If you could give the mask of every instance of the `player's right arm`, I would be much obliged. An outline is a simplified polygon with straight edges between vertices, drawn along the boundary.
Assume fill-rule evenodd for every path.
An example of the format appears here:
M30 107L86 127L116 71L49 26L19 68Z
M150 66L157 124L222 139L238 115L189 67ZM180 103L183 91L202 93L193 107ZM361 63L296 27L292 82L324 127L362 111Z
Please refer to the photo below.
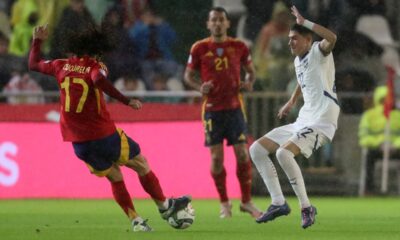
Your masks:
M141 109L142 105L140 101L136 99L130 99L126 98L123 94L114 87L111 82L107 80L107 76L106 71L100 68L95 68L91 73L91 77L95 86L99 88L111 97L133 108L134 109Z
M210 81L202 83L197 79L196 74L197 76L197 71L189 67L187 67L185 71L184 78L185 82L189 87L198 91L202 93L203 94L208 94L213 86L212 81Z
M281 119L288 115L288 114L292 108L296 103L298 98L301 94L301 88L299 84L298 83L290 98L286 104L282 107L280 109L278 113L278 118Z
M33 33L33 39L31 48L29 54L29 60L28 64L29 70L36 71L46 74L50 75L54 75L55 73L55 69L51 61L46 61L41 58L41 46L42 42L46 40L48 37L48 32L47 25L43 25L45 26L38 26L34 28Z
M324 39L320 42L319 47L322 53L326 56L332 51L335 45L337 38L336 34L334 33L330 30L318 24L314 23L311 22L305 19L304 18L299 12L295 6L292 6L291 11L292 9L292 13L296 18L296 20L297 24L302 25L308 28L314 32L322 38Z
M203 94L208 94L213 86L212 81L206 81L202 83L200 79L197 78L198 72L196 69L198 69L200 65L200 59L198 55L198 48L199 44L196 43L192 46L191 50L186 69L184 75L184 80L187 85L191 88L200 92Z

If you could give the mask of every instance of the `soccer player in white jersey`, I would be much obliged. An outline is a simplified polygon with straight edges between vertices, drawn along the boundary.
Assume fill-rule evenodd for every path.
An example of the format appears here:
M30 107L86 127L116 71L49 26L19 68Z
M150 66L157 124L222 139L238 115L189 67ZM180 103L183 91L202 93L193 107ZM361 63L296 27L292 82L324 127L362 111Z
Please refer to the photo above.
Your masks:
M275 128L252 144L250 148L250 155L266 186L271 196L272 202L264 214L255 220L259 223L268 222L280 216L288 215L291 211L282 192L274 164L268 156L274 152L280 165L286 174L299 201L301 207L302 227L306 228L314 224L317 211L308 198L301 170L294 157L301 154L308 158L314 151L324 144L331 141L337 128L337 121L340 110L335 91L335 69L332 53L337 37L333 32L322 26L304 19L295 6L290 9L296 18L296 23L292 27L289 33L289 44L292 54L296 56L294 61L298 84L287 103L278 112L278 118L285 117L295 104L298 97L302 94L304 102L297 119L294 123ZM313 42L313 32L320 36L322 40L317 42Z

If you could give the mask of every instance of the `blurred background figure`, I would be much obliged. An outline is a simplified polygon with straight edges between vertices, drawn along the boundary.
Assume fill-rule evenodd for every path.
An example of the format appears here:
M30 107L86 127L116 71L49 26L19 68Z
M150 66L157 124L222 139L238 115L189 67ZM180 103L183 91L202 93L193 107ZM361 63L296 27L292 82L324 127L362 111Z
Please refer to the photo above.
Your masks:
M0 92L3 88L9 81L12 77L14 75L26 66L26 63L23 58L13 55L9 53L9 40L4 34L0 32Z
M117 90L121 91L122 93L130 91L142 91L140 92L146 91L145 86L142 79L141 79L136 75L133 73L127 72L129 73L127 73L123 75L115 81L114 86Z
M366 173L366 185L365 194L370 194L375 192L374 173L376 161L383 158L383 144L385 140L385 127L387 120L384 114L384 103L388 90L386 86L378 86L374 92L374 106L363 113L361 119L359 126L359 145L363 148L367 150ZM400 156L400 111L397 109L393 109L390 114L390 135L391 153L390 155L391 159L398 159Z
M155 74L162 74L168 77L170 77L182 74L182 68L174 59L172 48L178 39L175 31L172 26L159 16L151 9L147 8L142 14L141 18L129 29L129 33L132 40L136 47L135 52L140 62L141 71L143 74L143 78L145 82L146 88L150 90L154 89L153 80Z
M3 90L3 93L7 93L16 94L20 93L25 94L23 93L30 94L38 94L43 93L43 90L37 82L32 78L28 72L23 73L14 75L8 83ZM44 97L39 95L40 96L27 96L22 95L18 96L9 96L6 101L10 104L37 104L44 103Z
M116 5L110 8L104 17L101 25L102 29L107 35L110 39L111 43L113 46L113 50L105 54L103 60L108 67L109 73L110 73L109 77L110 81L115 82L119 78L126 72L135 72L135 75L140 75L140 70L139 63L136 56L134 49L134 43L129 37L128 29L124 27L123 10L121 5Z
M291 17L290 12L286 5L281 1L277 1L273 8L272 19L264 25L256 40L253 53L257 79L256 85L259 90L284 91L290 80L295 78L294 66L291 63L293 58L287 45L289 41L288 35L291 22Z

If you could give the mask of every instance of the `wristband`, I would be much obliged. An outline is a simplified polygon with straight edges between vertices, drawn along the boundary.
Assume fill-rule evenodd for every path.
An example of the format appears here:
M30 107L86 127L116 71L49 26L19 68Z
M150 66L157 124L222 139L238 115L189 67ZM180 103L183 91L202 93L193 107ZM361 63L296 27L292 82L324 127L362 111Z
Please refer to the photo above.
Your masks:
M314 24L314 23L308 20L304 20L303 24L301 25L311 30L313 30Z

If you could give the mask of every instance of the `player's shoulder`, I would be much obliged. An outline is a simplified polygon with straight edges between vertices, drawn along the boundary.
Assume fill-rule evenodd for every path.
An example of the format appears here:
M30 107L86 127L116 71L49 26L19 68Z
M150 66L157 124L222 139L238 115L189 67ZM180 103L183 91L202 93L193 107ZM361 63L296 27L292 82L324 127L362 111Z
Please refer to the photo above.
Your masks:
M246 47L247 49L247 46L244 41L240 40L242 39L232 37L228 37L227 40L230 44L235 45L241 47Z
M207 47L210 42L212 41L210 37L208 37L197 41L192 45L191 49L192 51L196 49L199 49Z

